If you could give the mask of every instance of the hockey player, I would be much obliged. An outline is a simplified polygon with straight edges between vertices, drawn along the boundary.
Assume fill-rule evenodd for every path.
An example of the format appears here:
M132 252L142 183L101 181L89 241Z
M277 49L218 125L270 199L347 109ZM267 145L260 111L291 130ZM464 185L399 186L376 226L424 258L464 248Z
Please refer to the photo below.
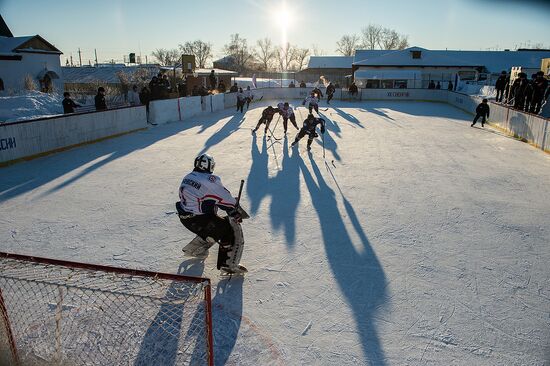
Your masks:
M318 99L319 100L321 100L323 96L323 94L319 88L317 87L316 86L313 90L313 91Z
M336 90L335 86L331 83L333 82L329 82L329 83L326 89L327 99L327 104L330 104L330 100L332 99L334 94Z
M239 88L239 91L238 91L236 96L237 100L237 111L240 111L242 114L243 112L243 108L246 101L246 98L244 93L243 92L242 88Z
M483 99L481 103L477 106L476 111L476 115L471 125L472 128L476 123L477 121L481 116L481 124L483 128L486 120L489 116L490 110L487 99Z
M284 133L286 134L287 132L287 128L289 118L291 122L298 131L299 129L297 125L296 119L293 108L289 106L289 102L280 102L282 103L278 103L277 108L278 106L279 113L283 118Z
M301 138L302 139L307 133L308 137L307 146L307 150L310 151L312 142L315 137L318 137L318 134L316 132L316 128L317 124L320 124L320 130L323 135L325 132L325 123L324 119L320 118L316 118L310 113L304 122L303 126L295 138L295 139L290 146L295 146Z
M255 133L264 122L266 125L263 133L267 133L268 127L272 120L274 115L279 112L279 108L273 108L272 106L268 106L262 113L262 115L256 126L252 131L252 133Z
M247 86L247 88L244 92L245 99L246 103L246 107L248 111L248 109L250 104L254 97L251 90L250 91L250 86Z
M302 105L306 106L307 104L307 108L309 109L309 114L311 114L313 109L315 109L316 112L319 113L318 104L318 99L314 91L313 90L310 94L310 96L306 97L302 103Z
M223 185L219 177L212 174L215 166L214 159L205 153L195 158L193 171L185 176L182 181L179 190L180 200L175 204L181 223L188 229L198 236L182 249L186 255L204 258L208 255L208 249L217 242L220 246L218 254L217 268L229 273L242 273L248 270L239 264L242 254L244 243L241 225L242 218L236 205L236 200ZM226 211L229 216L221 217L217 215L218 208Z

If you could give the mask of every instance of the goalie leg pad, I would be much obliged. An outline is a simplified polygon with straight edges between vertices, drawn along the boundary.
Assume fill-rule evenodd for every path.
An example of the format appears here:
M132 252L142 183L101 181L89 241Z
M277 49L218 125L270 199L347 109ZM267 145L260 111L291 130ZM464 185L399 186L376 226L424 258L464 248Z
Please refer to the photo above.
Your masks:
M219 269L223 267L237 268L240 262L242 255L244 247L244 239L242 230L242 226L232 218L227 218L231 227L233 231L234 237L232 242L220 243L220 246L218 254L217 268Z
M206 240L197 235L194 239L185 246L182 250L186 255L203 258L207 258L209 248L217 242L211 237L207 237Z

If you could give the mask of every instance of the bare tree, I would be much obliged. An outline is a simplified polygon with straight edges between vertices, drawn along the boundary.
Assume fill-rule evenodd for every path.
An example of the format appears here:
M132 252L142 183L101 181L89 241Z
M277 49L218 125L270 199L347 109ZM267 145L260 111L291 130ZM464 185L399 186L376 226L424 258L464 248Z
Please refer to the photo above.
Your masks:
M310 50L306 48L295 48L294 53L294 57L293 57L296 67L296 71L300 71L307 66L310 55Z
M152 52L152 56L155 57L162 66L173 66L177 64L179 60L180 56L179 51L176 49L170 49L170 50L160 48L162 49L157 49Z
M292 66L291 64L295 58L295 46L294 46L287 42L287 43L276 48L275 53L278 65L278 69L281 71L287 71Z
M314 56L322 56L326 54L324 50L320 48L317 44L312 44L312 52Z
M253 50L249 49L246 39L240 37L238 33L230 35L230 42L224 46L224 51L226 55L231 56L233 64L237 71L241 72L241 71L245 70L253 59Z
M397 49L402 50L409 47L408 38L409 37L405 35L401 35L401 37L399 43L397 47Z
M374 50L380 43L382 31L383 30L381 26L373 24L369 24L367 27L363 28L361 32L362 40L362 47L366 49Z
M344 56L353 56L355 52L355 50L359 47L360 43L360 39L357 35L353 34L354 35L345 35L341 37L340 41L337 42L337 47L336 51L340 53Z
M275 47L270 39L266 37L266 38L258 40L257 43L258 48L256 52L256 58L260 63L263 70L268 70L270 67L275 57Z
M205 42L201 40L196 40L192 42L186 42L182 45L180 43L178 47L182 54L187 54L194 55L198 68L205 68L208 60L213 57L212 48L212 44Z

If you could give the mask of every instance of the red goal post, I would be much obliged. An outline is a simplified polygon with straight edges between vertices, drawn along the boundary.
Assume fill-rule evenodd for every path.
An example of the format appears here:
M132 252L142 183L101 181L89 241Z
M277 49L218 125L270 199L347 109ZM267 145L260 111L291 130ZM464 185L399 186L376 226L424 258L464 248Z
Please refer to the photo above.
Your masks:
M120 365L124 364L141 365L214 365L213 349L211 291L210 279L205 278L121 268L12 254L0 252L0 364L17 365Z

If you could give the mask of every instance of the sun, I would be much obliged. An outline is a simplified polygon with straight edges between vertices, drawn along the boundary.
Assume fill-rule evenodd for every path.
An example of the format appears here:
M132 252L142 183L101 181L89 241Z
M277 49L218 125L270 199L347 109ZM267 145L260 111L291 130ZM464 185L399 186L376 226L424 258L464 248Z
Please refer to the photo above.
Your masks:
M294 17L293 13L289 7L287 6L287 2L284 0L277 4L279 5L271 11L272 17L273 22L275 26L279 31L281 36L281 44L284 45L288 42L288 34L289 30L294 22Z

